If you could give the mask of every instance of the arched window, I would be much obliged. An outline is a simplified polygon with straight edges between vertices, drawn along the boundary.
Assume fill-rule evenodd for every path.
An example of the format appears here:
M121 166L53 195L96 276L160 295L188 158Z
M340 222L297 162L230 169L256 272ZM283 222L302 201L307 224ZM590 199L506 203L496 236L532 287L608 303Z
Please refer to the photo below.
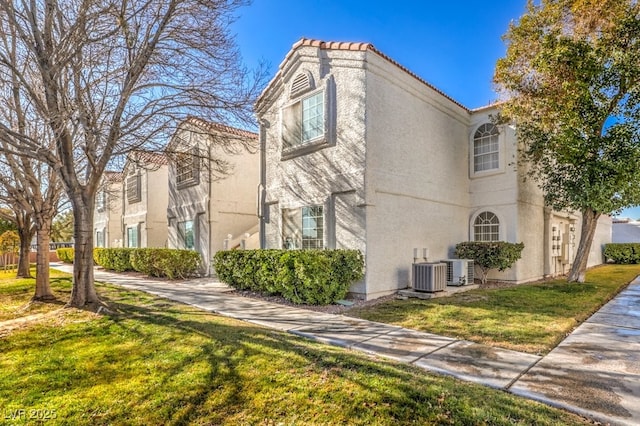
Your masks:
M498 137L499 133L497 127L493 124L487 123L480 126L474 134L474 172L479 172L488 170L499 169L499 146Z
M500 237L499 230L499 226L500 226L498 217L492 212L485 211L479 214L474 221L474 241L499 241Z

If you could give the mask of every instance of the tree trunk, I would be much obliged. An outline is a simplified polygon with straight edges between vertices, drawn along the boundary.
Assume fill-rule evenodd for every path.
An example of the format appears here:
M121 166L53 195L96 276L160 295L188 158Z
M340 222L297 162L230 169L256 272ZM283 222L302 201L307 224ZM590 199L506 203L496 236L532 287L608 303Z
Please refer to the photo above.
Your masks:
M71 298L68 305L75 307L83 307L87 305L99 302L94 283L93 239L93 217L94 201L93 197L76 196L72 200L74 215L74 253L73 284Z
M30 251L31 241L33 237L33 231L32 226L29 220L26 226L19 226L17 231L20 239L20 249L18 262L17 275L18 278L31 278L30 269Z
M585 281L585 277L588 261L589 254L597 226L598 220L601 214L589 208L585 208L582 213L582 218L581 235L576 254L568 278L568 282L578 282L582 283Z
M49 300L56 300L51 290L50 283L49 261L50 249L49 244L52 218L48 219L43 219L41 223L38 224L38 228L36 232L37 238L36 269L36 288L33 300L40 300L44 301Z

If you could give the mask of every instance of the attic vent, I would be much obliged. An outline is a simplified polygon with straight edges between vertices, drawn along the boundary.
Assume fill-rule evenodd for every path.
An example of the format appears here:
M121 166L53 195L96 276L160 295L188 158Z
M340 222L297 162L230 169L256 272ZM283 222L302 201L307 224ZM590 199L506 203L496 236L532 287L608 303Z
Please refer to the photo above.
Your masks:
M291 87L290 96L294 97L303 93L313 88L313 79L309 72L304 72L297 75L292 82Z

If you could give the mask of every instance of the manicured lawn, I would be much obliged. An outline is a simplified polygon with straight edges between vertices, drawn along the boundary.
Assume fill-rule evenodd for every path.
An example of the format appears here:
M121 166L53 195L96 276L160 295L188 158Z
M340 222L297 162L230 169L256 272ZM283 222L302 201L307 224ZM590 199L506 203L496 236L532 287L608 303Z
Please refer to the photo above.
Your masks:
M496 390L427 373L414 367L367 357L362 354L320 344L215 315L149 295L100 284L99 293L115 313L107 316L71 309L58 310L56 322L47 320L7 333L0 342L0 419L11 424L36 423L25 418L31 415L57 417L44 424L105 425L253 424L257 425L360 424L458 424L525 425L589 424L582 419L562 411ZM23 298L24 289L10 279L0 280L0 305L20 299L29 300L29 291ZM69 280L60 279L54 285L61 295L68 291ZM8 418L19 417L15 423Z
M363 309L348 310L348 315L379 322L393 324L408 328L460 338L518 351L543 354L554 348L565 336L640 274L640 265L606 265L589 270L584 284L568 283L564 280L557 280L536 284L528 284L499 289L474 290L449 297L427 300L413 299L392 301Z
M69 275L55 270L51 270L50 274L52 285L52 289L55 296L60 299L60 303L29 303L35 292L35 288L34 279L15 279L16 271L0 271L0 322L35 314L49 312L61 308L69 298L71 290L71 284L67 277ZM35 277L35 268L32 268L31 274Z

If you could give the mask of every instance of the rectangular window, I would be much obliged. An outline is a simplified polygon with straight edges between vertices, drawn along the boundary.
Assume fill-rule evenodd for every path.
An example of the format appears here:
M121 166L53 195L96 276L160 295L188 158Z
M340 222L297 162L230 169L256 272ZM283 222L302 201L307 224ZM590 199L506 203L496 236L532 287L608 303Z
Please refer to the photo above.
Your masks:
M127 201L130 203L141 202L141 175L134 175L127 178L126 187Z
M324 248L324 227L323 206L307 206L300 209L287 209L283 210L283 248L288 249L320 249Z
M102 190L102 191L98 192L96 200L96 209L98 212L102 212L105 210L106 202L106 191Z
M196 147L190 152L186 152L178 153L176 157L176 182L178 187L182 188L194 185L199 182L199 156L197 147Z
M320 92L302 100L302 115L301 119L302 125L302 143L308 142L323 136L324 132L324 92Z
M181 248L185 249L194 250L195 248L195 240L194 221L190 221L178 222L178 232Z
M139 237L139 226L135 226L131 227L127 227L127 247L132 248L138 248L139 246L138 235Z
M282 156L283 160L306 154L331 146L335 143L335 130L332 119L332 114L329 110L329 106L333 108L331 100L331 89L328 83L325 87L312 93L294 100L282 108Z
M105 242L104 244L105 239L105 235L104 231L96 231L96 247L102 248L105 247Z

